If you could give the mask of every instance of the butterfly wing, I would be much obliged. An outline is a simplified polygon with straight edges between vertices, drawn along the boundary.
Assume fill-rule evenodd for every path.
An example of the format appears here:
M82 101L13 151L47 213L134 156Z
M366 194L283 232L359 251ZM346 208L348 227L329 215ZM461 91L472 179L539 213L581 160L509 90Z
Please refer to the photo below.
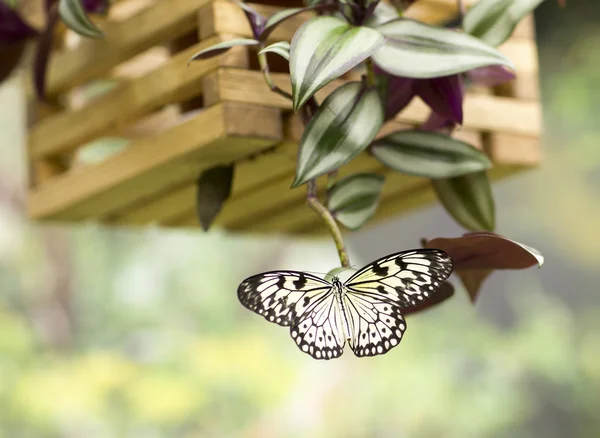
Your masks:
M326 360L336 358L342 355L345 342L341 326L341 310L334 292L326 296L320 297L316 300L314 305L307 309L298 319L296 323L290 328L290 334L300 349L314 358Z
M238 298L245 307L263 316L267 320L283 326L290 326L290 334L301 350L317 359L329 359L338 357L342 354L345 341L341 334L340 325L341 315L332 284L312 275L295 271L272 271L250 277L243 281L238 288Z
M445 252L434 249L416 249L390 255L369 264L354 274L345 284L344 309L347 313L352 332L352 349L357 356L371 356L384 353L399 344L407 325L402 315L402 309L416 305L431 295L453 271L453 261Z
M398 344L401 340L406 327L406 323L400 312L401 306L395 303L382 301L371 297L353 293L348 293L344 296L345 308L351 330L352 340L348 343L357 357L372 356L385 353Z

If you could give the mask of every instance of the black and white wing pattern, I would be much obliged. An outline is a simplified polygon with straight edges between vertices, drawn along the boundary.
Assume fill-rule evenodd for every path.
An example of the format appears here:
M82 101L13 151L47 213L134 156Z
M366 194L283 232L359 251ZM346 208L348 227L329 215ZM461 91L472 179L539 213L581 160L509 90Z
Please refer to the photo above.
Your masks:
M385 353L400 343L407 324L402 316L402 309L417 305L432 294L451 275L453 268L452 259L443 251L432 249L416 249L402 252L387 256L368 265L357 272L344 283L345 293L344 306L352 333L351 348L357 356L372 356Z
M238 298L245 307L261 315L269 321L290 327L290 334L300 349L316 359L329 359L341 357L347 336L354 354L359 357L383 354L399 344L406 329L406 323L402 315L404 309L419 304L433 293L451 275L453 268L452 259L443 251L432 249L415 249L387 256L364 267L342 284L336 277L331 283L309 274L296 271L273 271L252 276L243 281L238 288Z
M290 334L300 349L306 353L317 359L329 359L338 357L342 354L345 340L342 335L340 323L341 319L340 309L337 303L332 284L310 274L294 271L272 271L250 277L243 281L238 288L238 298L245 307L263 316L269 321L285 326L290 326Z

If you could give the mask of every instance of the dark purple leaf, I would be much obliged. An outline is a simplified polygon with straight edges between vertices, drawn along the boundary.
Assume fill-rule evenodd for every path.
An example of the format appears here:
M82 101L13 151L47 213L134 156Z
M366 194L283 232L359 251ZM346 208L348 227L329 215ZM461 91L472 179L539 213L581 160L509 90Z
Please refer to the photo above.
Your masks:
M38 32L23 20L16 11L2 0L0 0L0 43L8 44L15 43L37 36Z
M398 10L403 11L404 11L413 4L417 0L392 0L390 1Z
M108 10L109 0L82 0L82 5L83 3L84 8L87 12L99 14L105 14Z
M497 66L492 66L482 67L468 71L466 74L467 79L474 84L489 87L494 87L510 81L514 80L516 76L512 71L503 66Z
M459 74L456 74L448 76L428 79L415 79L415 91L428 106L439 115L451 121L462 124L463 118L462 103L463 105L463 89L462 80Z
M47 68L52 46L54 30L59 19L58 7L54 4L49 11L45 28L42 32L39 39L34 57L33 68L33 80L36 93L39 99L44 100L46 99L45 91Z
M5 79L9 77L12 72L17 66L26 47L26 41L20 41L7 44L0 42L0 83L2 83Z
M493 270L489 269L466 269L464 270L457 270L456 273L459 277L463 285L467 291L470 297L472 303L474 303L478 297L481 286L487 277L493 273Z
M26 46L27 39L37 36L38 32L23 20L16 11L3 1L0 0L0 84L9 76L19 63Z
M251 27L254 39L258 39L263 32L265 28L266 20L264 16L263 16L254 9L242 1L240 0L232 0L241 8L243 9L246 16Z
M413 306L402 311L403 315L413 314L427 310L433 307L438 305L453 296L454 292L454 288L450 282L444 282L433 294L431 297L417 305Z
M444 117L433 111L432 111L429 117L419 128L422 130L440 132L450 135L456 126L456 123Z
M414 79L399 77L391 75L384 71L375 64L374 69L378 82L382 84L383 88L382 97L385 101L385 121L392 119L409 104L415 95Z
M223 165L208 169L201 174L197 182L197 212L200 224L204 231L207 231L214 220L220 211L224 203L230 196L233 183L234 169L234 165Z
M541 267L544 259L538 251L494 233L486 232L467 233L460 237L454 238L436 238L426 242L425 247L441 249L447 253L454 259L455 269L525 269L537 264Z
M108 10L110 0L82 0L81 3L86 12L98 14L105 14ZM59 1L57 0L46 0L45 4L46 6L46 11L50 11L53 5Z
M278 25L279 25L284 21L296 15L309 11L325 12L326 11L336 11L338 6L330 4L318 4L302 8L292 8L283 10L270 16L263 25L263 29L258 39L264 42Z
M452 238L436 238L428 241L423 239L422 246L426 248L435 248L442 249L453 258L456 272L468 292L472 302L476 301L481 285L494 270L515 269L524 269L537 264L541 267L544 260L543 256L536 250L520 243L516 242L494 233L482 232L464 234L462 237Z

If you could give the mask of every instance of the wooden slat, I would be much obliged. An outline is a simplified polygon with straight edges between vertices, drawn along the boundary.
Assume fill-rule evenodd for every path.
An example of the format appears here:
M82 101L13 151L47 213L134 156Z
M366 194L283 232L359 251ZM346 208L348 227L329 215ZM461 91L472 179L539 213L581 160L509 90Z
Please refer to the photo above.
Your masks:
M542 160L542 152L540 142L540 138L534 137L513 135L508 133L498 132L489 136L486 147L486 151L493 162L501 163L506 167L510 166L531 167L538 165Z
M113 129L118 129L134 119L150 112L158 107L197 95L201 92L201 77L221 65L247 66L247 53L243 47L236 47L220 57L192 63L187 67L187 61L196 51L221 41L222 37L214 37L179 53L161 67L135 81L124 83L91 104L78 110L61 112L47 118L34 125L30 131L29 142L30 157L34 159L52 155L71 150Z
M277 146L275 150L261 154L260 156L252 159L246 159L236 164L231 198L227 201L227 205L235 204L254 190L258 190L262 186L270 184L282 177L287 177L295 165L296 153L296 145L283 143ZM140 204L132 204L126 209L120 212L111 219L111 223L125 225L143 225L151 223L162 224L167 224L175 221L182 216L195 216L195 198L196 188L192 181L188 181L182 185L157 196L152 199Z
M210 20L215 26L211 29L205 26L200 26L200 34L201 38L220 33L235 33L248 37L252 37L252 33L244 12L235 4L227 0L215 0L212 6L204 11L200 18L202 23L203 16ZM457 15L456 0L420 0L408 9L405 16L428 23L439 23L450 19ZM312 12L306 12L290 18L276 28L270 38L275 41L285 40L290 41L295 31L308 19L316 15ZM281 11L284 7L247 3L264 16L269 16ZM464 0L467 5L475 4L476 0Z
M238 219L260 209L265 202L253 202L262 196L266 199L273 199L269 188L278 185L283 186L286 196L294 174L297 154L297 145L302 132L302 124L297 116L291 116L286 123L286 137L290 140L279 145L275 149L250 160L244 160L236 164L232 196L227 202L222 213L216 221L223 223L229 221L228 217ZM193 216L195 211L194 200L195 189L192 183L170 191L142 205L133 205L113 219L113 223L136 225L151 223L169 224L175 222L182 217ZM382 130L379 136L383 136L392 130L405 129L409 126L394 122L387 125L387 129ZM259 193L258 198L252 193ZM250 197L249 203L246 197Z
M120 63L154 46L191 31L197 27L197 9L213 0L161 0L125 20L105 23L103 27L106 36L102 39L85 39L76 50L54 53L49 63L47 90L49 95L54 95L103 75Z
M162 134L133 142L126 150L97 165L74 170L62 175L31 191L28 203L30 215L35 218L62 220L80 220L86 218L103 218L131 203L155 196L158 192L196 178L200 171L217 164L231 162L275 145L282 140L281 116L278 110L237 104L220 104L204 110L194 118Z
M538 102L521 100L510 98L477 94L467 94L464 103L464 128L469 130L503 132L525 135L540 136L542 122L541 109ZM264 80L260 72L224 68L218 70L218 81L216 85L220 100L240 102L269 106L289 110L292 105L288 100L277 94L270 91L264 84ZM397 121L411 124L423 122L430 113L429 108L419 99L415 99L396 117ZM283 74L273 74L274 83L285 90L291 91L289 75ZM320 101L343 82L334 81L317 93L317 97Z

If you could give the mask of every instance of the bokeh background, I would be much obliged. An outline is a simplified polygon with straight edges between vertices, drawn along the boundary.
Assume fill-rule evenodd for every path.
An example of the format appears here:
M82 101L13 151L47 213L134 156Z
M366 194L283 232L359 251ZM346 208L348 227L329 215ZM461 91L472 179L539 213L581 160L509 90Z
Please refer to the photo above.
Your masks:
M495 185L499 233L540 249L547 258L543 269L496 273L487 281L475 308L459 285L455 297L435 309L408 318L408 332L400 347L381 357L357 360L348 349L339 361L317 362L299 351L285 330L243 309L236 299L235 288L244 277L267 269L285 268L326 272L338 263L330 240L301 240L154 229L118 230L87 224L75 226L39 225L27 222L22 214L24 102L14 80L0 86L0 437L144 437L448 437L600 437L600 144L600 2L570 2L564 11L548 0L536 12L545 125L543 166ZM441 209L435 206L354 234L348 239L352 261L359 266L385 254L417 246L420 237L455 236L463 233Z

